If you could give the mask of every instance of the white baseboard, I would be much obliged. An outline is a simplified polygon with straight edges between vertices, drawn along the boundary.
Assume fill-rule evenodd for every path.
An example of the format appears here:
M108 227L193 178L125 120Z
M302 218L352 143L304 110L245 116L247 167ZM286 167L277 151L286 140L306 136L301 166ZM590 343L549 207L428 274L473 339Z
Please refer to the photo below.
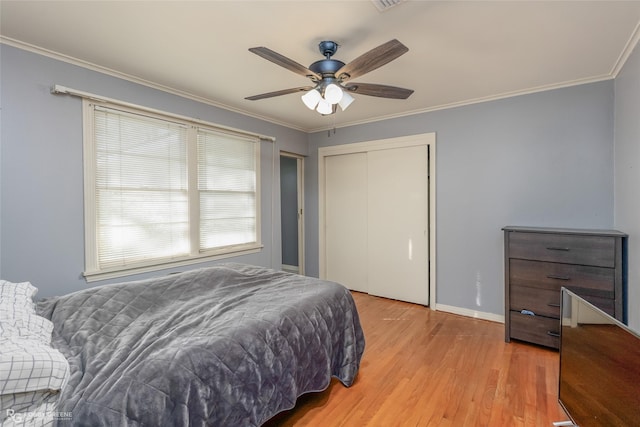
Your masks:
M435 311L442 311L454 314L496 322L500 323L504 323L504 316L491 313L477 311L459 307L442 304L435 304Z

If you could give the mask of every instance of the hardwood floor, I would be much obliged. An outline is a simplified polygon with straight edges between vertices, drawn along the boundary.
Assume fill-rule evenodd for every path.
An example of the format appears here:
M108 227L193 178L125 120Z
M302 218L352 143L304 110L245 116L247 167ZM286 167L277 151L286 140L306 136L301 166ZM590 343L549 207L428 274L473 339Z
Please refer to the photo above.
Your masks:
M357 379L349 389L334 379L326 391L302 396L293 410L280 414L264 425L269 427L284 426L478 426L551 426L552 422L568 419L557 402L558 356L556 351L518 342L504 343L504 325L431 310L425 307L353 292L366 338L366 347Z

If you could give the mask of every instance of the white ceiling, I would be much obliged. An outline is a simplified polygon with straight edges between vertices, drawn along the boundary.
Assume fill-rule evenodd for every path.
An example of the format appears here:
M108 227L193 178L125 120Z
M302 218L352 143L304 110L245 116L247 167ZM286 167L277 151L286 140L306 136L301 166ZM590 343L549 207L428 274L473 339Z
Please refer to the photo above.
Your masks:
M381 13L370 0L344 1L48 1L1 1L0 6L0 33L3 42L66 57L98 69L188 95L210 103L308 132L541 90L613 78L640 37L640 1L405 1ZM355 95L356 100L346 111L325 117L303 106L299 93L255 101L244 100L246 96L306 85L309 80L248 52L249 47L265 46L306 66L322 58L316 47L321 40L333 40L341 45L334 58L347 62L394 37L406 45L410 51L394 61L353 81L405 87L416 90L407 101Z

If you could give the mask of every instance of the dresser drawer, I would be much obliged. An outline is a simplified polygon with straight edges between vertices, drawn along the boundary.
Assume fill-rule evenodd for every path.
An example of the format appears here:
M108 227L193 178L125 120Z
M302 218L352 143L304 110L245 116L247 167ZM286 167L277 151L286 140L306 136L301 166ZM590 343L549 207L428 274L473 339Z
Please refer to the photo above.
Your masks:
M509 259L509 282L511 286L521 286L558 291L564 286L581 294L613 299L615 295L615 272L613 268L598 267L516 259Z
M554 348L559 348L559 338L560 320L541 316L524 315L513 311L510 314L510 334L511 338L517 339L542 345Z
M614 268L615 264L615 237L599 236L540 233L518 232L510 232L509 241L509 257L515 258L573 264L578 264Z
M559 320L560 316L560 309L561 295L559 290L554 290L542 289L520 286L512 286L510 289L510 309L516 311L528 310L538 315L553 317Z

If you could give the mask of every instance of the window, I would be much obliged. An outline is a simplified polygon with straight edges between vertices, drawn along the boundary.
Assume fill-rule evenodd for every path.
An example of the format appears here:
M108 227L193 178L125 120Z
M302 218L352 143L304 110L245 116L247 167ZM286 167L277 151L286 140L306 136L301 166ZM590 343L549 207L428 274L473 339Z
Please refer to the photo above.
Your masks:
M260 250L259 137L231 131L195 121L127 107L84 100L85 140L85 196L86 276L88 281L202 261L207 259L253 252Z

